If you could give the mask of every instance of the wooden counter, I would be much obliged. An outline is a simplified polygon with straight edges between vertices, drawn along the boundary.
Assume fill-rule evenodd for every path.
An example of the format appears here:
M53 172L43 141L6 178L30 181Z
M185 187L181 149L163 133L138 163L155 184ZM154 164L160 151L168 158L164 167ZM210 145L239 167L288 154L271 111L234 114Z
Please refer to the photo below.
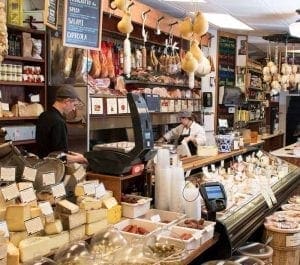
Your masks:
M266 135L262 136L262 140L264 140L265 141L263 149L264 151L269 152L280 148L283 147L284 143L283 144L284 133L278 133L274 134Z
M270 153L275 156L277 156L286 161L295 165L300 166L300 156L295 155L293 152L293 150L296 144L293 144L286 146L282 148L275 150L271 152Z

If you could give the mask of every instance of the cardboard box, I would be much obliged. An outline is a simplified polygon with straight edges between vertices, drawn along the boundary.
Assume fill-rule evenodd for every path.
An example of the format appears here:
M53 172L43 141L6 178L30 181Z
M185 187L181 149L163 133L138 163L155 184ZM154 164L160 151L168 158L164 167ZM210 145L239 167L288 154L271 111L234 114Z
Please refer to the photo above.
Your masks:
M44 10L38 10L34 11L24 11L23 20L23 26L27 28L30 28L30 23L29 25L30 17L33 17L33 21L32 25L36 27L37 30L45 30L44 17Z

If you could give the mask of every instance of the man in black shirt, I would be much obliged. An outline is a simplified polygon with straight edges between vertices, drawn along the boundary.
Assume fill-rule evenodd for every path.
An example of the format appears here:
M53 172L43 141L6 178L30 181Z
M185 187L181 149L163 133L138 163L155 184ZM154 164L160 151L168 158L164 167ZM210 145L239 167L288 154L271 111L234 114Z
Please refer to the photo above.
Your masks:
M64 85L59 87L56 93L56 97L55 101L51 107L40 115L37 123L36 134L36 139L38 147L38 155L42 158L46 156L51 152L60 151L65 152L67 157L67 161L70 162L87 163L87 161L82 154L73 152L69 152L68 147L68 135L66 123L63 115L65 115L74 110L79 98L77 94L72 85Z

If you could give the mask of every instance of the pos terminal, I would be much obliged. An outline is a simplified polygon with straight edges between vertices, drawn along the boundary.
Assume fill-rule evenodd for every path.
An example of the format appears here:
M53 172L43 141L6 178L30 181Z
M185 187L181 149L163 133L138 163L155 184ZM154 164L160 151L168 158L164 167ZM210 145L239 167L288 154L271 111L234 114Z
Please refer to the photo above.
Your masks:
M215 221L216 217L216 212L221 211L226 209L227 202L227 198L226 193L224 187L221 183L217 182L209 182L201 184L199 189L205 203L207 210L208 220Z

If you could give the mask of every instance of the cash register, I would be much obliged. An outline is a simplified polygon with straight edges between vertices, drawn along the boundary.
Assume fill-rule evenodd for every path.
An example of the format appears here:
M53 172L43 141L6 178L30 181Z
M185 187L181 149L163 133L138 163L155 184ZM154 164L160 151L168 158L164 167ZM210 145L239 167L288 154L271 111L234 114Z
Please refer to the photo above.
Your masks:
M132 148L124 148L124 145L116 144L118 145L106 145L108 144L94 146L92 151L86 152L85 155L89 163L89 169L94 172L112 175L122 175L130 172L133 166L146 163L149 160L153 158L156 152L153 148L154 143L153 138L152 124L146 103L144 99L141 95L133 93L128 93L127 96L135 139L134 144L127 145ZM117 148L121 146L123 148Z
M227 198L225 190L223 185L219 182L207 182L200 185L199 189L206 206L208 220L213 221L217 220L216 219L216 212L222 211L226 209L227 203Z

